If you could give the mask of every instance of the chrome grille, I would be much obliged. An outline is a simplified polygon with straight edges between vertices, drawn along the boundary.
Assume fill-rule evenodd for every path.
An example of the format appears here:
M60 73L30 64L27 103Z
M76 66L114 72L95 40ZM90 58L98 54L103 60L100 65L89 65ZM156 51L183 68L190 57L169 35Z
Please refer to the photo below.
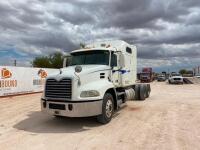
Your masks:
M72 91L72 84L71 79L63 79L59 81L58 81L54 79L47 79L46 84L45 91L45 95L47 98L60 99L71 99Z

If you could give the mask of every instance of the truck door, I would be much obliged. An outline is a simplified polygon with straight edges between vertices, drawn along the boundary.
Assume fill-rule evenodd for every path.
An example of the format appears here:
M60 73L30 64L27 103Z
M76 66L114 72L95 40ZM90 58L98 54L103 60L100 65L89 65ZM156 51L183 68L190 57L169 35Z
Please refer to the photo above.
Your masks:
M120 59L118 57L120 56L114 53L112 53L111 56L111 60L112 74L112 81L113 83L116 87L120 86L120 81L121 83L120 78L120 74L119 67L117 62L119 62L116 60Z

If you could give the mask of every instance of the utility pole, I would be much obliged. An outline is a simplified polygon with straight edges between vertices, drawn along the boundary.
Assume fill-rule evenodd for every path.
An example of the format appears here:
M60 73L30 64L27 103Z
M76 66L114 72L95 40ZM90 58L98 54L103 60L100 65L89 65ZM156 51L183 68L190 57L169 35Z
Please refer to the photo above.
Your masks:
M15 59L14 61L14 66L18 65L17 64L17 61Z

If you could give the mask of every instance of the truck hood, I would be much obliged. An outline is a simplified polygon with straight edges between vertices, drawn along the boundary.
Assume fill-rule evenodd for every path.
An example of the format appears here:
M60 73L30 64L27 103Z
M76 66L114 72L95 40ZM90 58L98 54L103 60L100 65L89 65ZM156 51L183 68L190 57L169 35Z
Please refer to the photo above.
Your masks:
M100 71L110 70L110 67L106 65L79 65L82 67L82 71L80 73L76 73L81 76L82 75L88 74ZM72 78L77 75L74 74L75 71L75 67L77 66L70 66L65 68L60 69L60 72L59 73L55 73L48 76L47 78L58 78L67 77Z

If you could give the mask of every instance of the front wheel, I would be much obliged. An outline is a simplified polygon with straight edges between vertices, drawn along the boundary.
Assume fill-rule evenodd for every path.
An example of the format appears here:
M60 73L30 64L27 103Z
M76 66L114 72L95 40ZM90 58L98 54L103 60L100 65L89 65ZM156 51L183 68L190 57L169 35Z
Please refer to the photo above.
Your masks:
M114 112L114 108L113 97L110 93L106 93L104 96L103 100L102 109L102 114L97 117L98 122L105 124L110 122L112 118Z

